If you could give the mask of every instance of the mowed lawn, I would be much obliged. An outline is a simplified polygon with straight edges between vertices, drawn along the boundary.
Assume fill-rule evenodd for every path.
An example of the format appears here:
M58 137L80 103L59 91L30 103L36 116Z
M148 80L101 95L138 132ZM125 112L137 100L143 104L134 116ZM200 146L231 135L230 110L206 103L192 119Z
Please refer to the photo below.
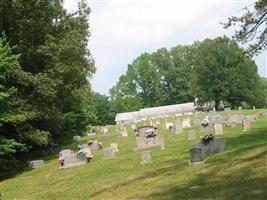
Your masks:
M133 149L135 145L135 137L129 133L129 137L124 139L117 139L115 126L111 129L112 137L103 143L105 148L113 142L118 144L119 151L116 155L116 158L111 160L103 160L103 152L97 153L91 163L86 165L69 169L58 170L57 155L39 159L45 159L45 168L26 171L11 178L1 182L1 191L3 200L24 200L37 200L41 199L45 200L112 199L152 199L173 199L177 200L190 199L230 199L232 200L267 199L267 117L262 117L252 124L252 131L249 133L243 133L241 125L234 128L224 127L224 136L227 141L227 151L223 153L213 155L206 157L204 165L188 167L189 153L189 149L198 142L201 135L197 127L192 126L197 132L198 139L188 141L188 129L185 129L183 133L179 135L175 135L160 127L158 132L165 137L165 151L158 148L151 149L153 163L148 165L141 165L141 152L134 152ZM263 110L241 110L245 114L250 114L259 112ZM204 117L204 112L199 115L191 117L191 123L195 117ZM82 140L87 141L90 137L84 137ZM102 134L95 137L100 140ZM76 147L74 143L69 146ZM163 126L164 119L161 121Z

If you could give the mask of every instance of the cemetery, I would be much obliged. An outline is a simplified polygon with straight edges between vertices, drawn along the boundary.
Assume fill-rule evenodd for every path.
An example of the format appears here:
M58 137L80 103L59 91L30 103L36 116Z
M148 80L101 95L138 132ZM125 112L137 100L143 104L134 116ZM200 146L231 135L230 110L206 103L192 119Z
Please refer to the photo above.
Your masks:
M100 127L97 135L75 136L73 139L72 148L62 150L65 160L64 166L60 167L57 159L53 158L41 160L33 160L27 164L31 170L2 183L5 195L11 199L13 195L21 196L25 199L43 199L48 195L56 195L60 198L71 199L78 195L82 199L89 197L93 199L128 199L137 196L141 199L175 199L179 197L186 199L197 198L197 194L188 191L194 188L200 192L210 198L214 195L224 198L226 193L218 193L213 188L222 187L226 188L229 197L236 197L236 193L231 190L238 183L238 190L242 191L249 186L252 190L262 191L255 195L262 198L266 192L264 185L266 181L266 166L262 164L267 162L266 150L267 140L267 130L263 125L267 123L267 118L261 115L257 120L253 117L262 111L258 110L239 110L238 115L235 111L220 112L211 115L204 112L191 115L183 115L158 118L154 126L144 124L150 124L151 120L140 121L125 127L110 126L108 130ZM249 165L255 166L249 170L264 178L250 179L251 183L243 182ZM32 196L27 192L32 185L41 183L47 186L42 193L35 192ZM15 191L9 194L6 189L14 188L17 181L22 184L25 192ZM88 151L93 157L88 164L82 155L81 151ZM145 137L150 130L157 130L158 134L154 137ZM171 128L167 129L166 122L173 126L178 134L173 134ZM72 191L76 187L87 192L78 194ZM137 129L137 134L125 134L133 128ZM177 186L183 188L174 192L168 192ZM64 178L65 184L60 187L56 185ZM201 174L210 178L200 180ZM239 179L239 173L244 173L244 177ZM158 185L162 185L159 193L152 191L159 190ZM141 189L146 189L142 194L137 191ZM252 160L248 162L242 162L247 158ZM149 189L145 183L150 180ZM57 194L63 188L64 194ZM28 184L27 180L33 180L32 184ZM50 187L51 180L55 184ZM165 181L173 186L165 185ZM98 140L102 142L100 148ZM86 190L90 184L90 191ZM251 193L245 192L249 197ZM31 193L36 190L31 188ZM31 177L25 179L19 177ZM242 199L242 195L236 199ZM236 125L230 127L231 123ZM196 188L194 182L198 184ZM69 180L72 184L68 185Z

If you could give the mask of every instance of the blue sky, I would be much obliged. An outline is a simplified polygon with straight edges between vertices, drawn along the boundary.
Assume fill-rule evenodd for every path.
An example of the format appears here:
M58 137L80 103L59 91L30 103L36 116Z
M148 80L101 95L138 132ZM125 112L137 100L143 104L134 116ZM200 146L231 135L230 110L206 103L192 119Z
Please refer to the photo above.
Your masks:
M89 48L95 60L97 70L91 80L92 86L94 90L103 94L108 94L108 90L115 85L120 75L126 72L128 64L132 62L137 56L144 52L152 52L162 47L170 48L180 44L191 44L198 39L200 41L206 38L213 38L224 35L231 37L234 33L234 29L225 30L218 22L226 22L228 17L240 15L244 12L243 8L247 6L252 7L254 1L248 0L189 0L87 0L92 10L89 22L90 22L91 35L88 48ZM260 76L267 77L267 51L264 51L255 58ZM65 7L71 12L77 8L77 0L65 0Z

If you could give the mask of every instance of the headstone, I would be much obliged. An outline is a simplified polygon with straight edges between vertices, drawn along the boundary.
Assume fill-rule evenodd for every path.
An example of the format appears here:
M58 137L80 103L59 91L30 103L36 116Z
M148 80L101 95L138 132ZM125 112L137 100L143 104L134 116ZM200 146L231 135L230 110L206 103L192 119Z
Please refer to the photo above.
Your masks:
M109 148L105 148L103 149L104 157L103 159L111 159L115 157L115 151L113 147L107 147Z
M225 106L224 105L223 101L220 101L218 107L219 110L222 111L223 111Z
M164 146L164 140L163 136L158 135L155 137L148 138L142 137L137 137L136 140L136 146L135 150L140 150L156 147L161 147L161 149L162 149L166 148Z
M174 127L174 125L175 124L171 123L166 122L165 127L168 131L170 128L170 127Z
M224 117L220 115L216 114L214 115L210 115L209 118L209 122L213 124L224 124L226 120L225 117Z
M228 124L230 124L231 128L233 125L233 127L239 124L242 124L242 119L243 121L244 117L242 114L238 113L230 115L228 115Z
M204 163L202 149L200 148L191 148L189 152L190 154L190 158L189 165L191 166L195 165L202 164Z
M175 128L176 134L179 134L183 132L183 126L180 120L177 120L175 124Z
M212 124L208 124L204 126L202 125L203 130L202 128L203 132L208 133L213 133L214 131L214 126Z
M76 141L77 142L81 140L81 136L77 135L75 136L74 137L74 141Z
M251 121L246 119L244 119L243 122L243 131L247 132L250 131L251 131Z
M182 123L182 127L185 128L191 128L190 121L190 119L184 119Z
M254 111L256 109L254 105L253 108Z
M110 146L111 147L113 148L115 152L119 152L119 150L117 144L118 143L111 143Z
M86 164L86 161L83 156L83 158L80 157L75 153L72 154L64 156L64 166L60 167L60 169L73 167L82 165Z
M136 129L136 125L135 124L131 124L131 129Z
M65 157L66 156L72 155L72 150L68 149L66 149L59 152Z
M223 135L223 125L221 124L214 124L214 129L215 135Z
M95 136L97 134L94 132L90 133L87 133L87 136Z
M143 165L144 164L148 164L152 163L152 159L150 151L143 151L142 154L142 159L141 164Z
M239 105L238 110L242 110L242 106L240 106Z
M192 140L196 138L196 134L194 130L189 130L188 135L188 139L191 140Z
M30 161L28 162L28 166L30 169L34 169L44 167L44 161L42 160L32 160L34 161Z
M171 126L169 126L169 131L172 132L176 132L176 131L175 127Z
M224 108L224 111L231 111L231 108Z
M226 150L226 142L224 138L222 137L216 137L207 144L204 144L202 140L199 141L198 146L198 147L202 149L202 153L204 156L210 154L218 153L223 152Z
M262 112L261 115L265 117L267 117L267 112Z
M97 152L101 150L101 147L100 142L99 144L96 140L95 142L87 146L91 149L91 150L93 153Z

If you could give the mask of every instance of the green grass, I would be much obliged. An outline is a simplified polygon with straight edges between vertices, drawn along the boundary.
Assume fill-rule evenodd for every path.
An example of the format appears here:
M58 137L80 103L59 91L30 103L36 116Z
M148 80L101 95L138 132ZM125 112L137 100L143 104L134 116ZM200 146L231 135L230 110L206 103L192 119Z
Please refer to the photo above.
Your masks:
M109 199L173 199L177 200L190 199L254 199L267 199L267 117L262 118L253 123L251 133L247 134L243 132L241 126L233 128L224 127L224 135L227 141L227 151L223 153L212 155L205 159L206 163L200 166L190 167L188 165L189 155L188 151L199 139L188 141L188 129L179 135L175 135L159 127L159 132L165 137L165 151L158 148L151 149L153 163L148 165L140 165L141 157L141 153L133 151L135 143L135 138L130 133L128 138L119 140L115 134L116 127L112 127L112 137L104 143L104 147L115 141L120 151L116 154L116 158L112 160L102 160L103 155L102 152L96 154L92 162L86 165L69 169L59 170L56 155L45 158L46 164L44 168L24 172L1 182L1 188L2 198L6 200L15 199L24 200L37 200L41 199L48 200ZM259 112L259 110L242 110L241 112L248 114ZM100 134L95 139L101 139ZM90 137L84 137L85 142ZM198 131L197 136L202 135ZM69 146L75 147L74 143ZM197 127L193 127L197 132ZM199 115L203 117L204 113Z

